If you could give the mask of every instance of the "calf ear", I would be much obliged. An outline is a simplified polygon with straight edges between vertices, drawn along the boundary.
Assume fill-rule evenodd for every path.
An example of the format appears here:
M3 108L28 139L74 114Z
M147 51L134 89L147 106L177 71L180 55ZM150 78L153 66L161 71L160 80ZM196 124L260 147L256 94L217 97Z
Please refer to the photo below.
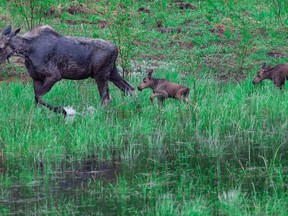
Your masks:
M4 27L2 31L2 35L6 35L10 34L12 29L11 25L7 25L9 26Z
M148 78L151 79L152 77L153 70L151 69L150 69L146 72L148 72Z
M261 68L263 69L266 68L266 62L265 62L261 64Z

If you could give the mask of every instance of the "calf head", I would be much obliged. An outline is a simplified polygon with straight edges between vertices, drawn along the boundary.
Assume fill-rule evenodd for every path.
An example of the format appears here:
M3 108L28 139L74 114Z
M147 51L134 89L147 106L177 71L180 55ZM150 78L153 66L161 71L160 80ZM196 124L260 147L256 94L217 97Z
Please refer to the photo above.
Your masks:
M146 88L147 88L151 87L152 81L153 83L152 79L152 75L153 71L154 70L150 69L146 72L148 73L146 77L143 79L142 83L138 86L138 90L141 91Z
M10 46L10 42L12 38L16 36L20 31L20 28L19 28L14 31L10 31L12 30L11 25L9 25L4 28L3 27L2 33L0 37L0 64L1 64L12 55L13 52Z
M266 72L271 68L269 67L268 66L267 68L266 63L263 63L261 66L261 67L256 76L253 80L252 82L253 84L257 84L261 82L263 80L268 78L269 77L269 73Z

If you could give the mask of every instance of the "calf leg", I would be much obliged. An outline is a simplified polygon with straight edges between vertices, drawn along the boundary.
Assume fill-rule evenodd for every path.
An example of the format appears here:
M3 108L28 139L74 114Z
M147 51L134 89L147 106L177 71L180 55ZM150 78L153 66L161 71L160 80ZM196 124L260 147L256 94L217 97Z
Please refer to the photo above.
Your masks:
M34 87L35 99L36 103L39 104L43 105L49 109L55 112L59 112L64 114L65 116L66 114L66 112L63 107L53 106L45 102L42 98L48 91L50 91L53 86L59 79L56 79L52 77L49 77L42 81L34 79L33 80Z
M151 102L153 103L155 97L159 98L161 105L163 101L163 100L167 98L168 98L168 94L165 92L156 92L158 93L153 93L150 97Z
M285 78L278 78L274 80L275 85L280 88L281 91L283 87L283 86L285 83Z
M179 100L180 100L182 97L184 101L187 102L189 101L189 88L183 88L181 89L176 93L175 98Z
M134 87L129 83L122 78L118 72L117 68L116 67L115 65L113 68L113 70L109 78L109 81L113 82L119 89L126 93L126 92L131 93L135 92L134 91Z
M96 81L98 88L102 103L102 105L107 106L111 101L111 97L109 91L108 84L108 80L106 80L96 79Z

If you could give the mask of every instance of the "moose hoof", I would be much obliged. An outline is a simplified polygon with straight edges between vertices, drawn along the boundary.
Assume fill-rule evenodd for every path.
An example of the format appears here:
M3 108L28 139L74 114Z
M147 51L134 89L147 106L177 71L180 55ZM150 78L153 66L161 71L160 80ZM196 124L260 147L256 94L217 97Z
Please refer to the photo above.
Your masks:
M71 107L63 107L63 114L66 116L72 116L76 115L76 111Z

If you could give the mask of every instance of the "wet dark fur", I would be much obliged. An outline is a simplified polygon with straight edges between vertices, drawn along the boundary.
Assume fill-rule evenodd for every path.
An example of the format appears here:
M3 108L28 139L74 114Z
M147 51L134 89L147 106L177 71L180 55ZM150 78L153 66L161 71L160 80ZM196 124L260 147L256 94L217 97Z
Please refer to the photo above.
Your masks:
M38 27L28 32L22 36L16 36L20 29L18 29L13 33L8 26L3 29L0 39L0 47L5 47L0 50L0 63L12 55L19 56L25 59L25 65L29 74L33 79L36 102L41 104L54 111L66 113L62 107L55 107L47 103L42 100L43 95L49 91L57 81L64 79L79 80L91 77L97 82L98 88L103 105L107 105L111 100L108 87L108 81L112 82L124 92L133 92L134 88L120 76L116 67L115 63L118 53L116 46L107 41L99 39L94 39L65 36L61 35L49 26Z

